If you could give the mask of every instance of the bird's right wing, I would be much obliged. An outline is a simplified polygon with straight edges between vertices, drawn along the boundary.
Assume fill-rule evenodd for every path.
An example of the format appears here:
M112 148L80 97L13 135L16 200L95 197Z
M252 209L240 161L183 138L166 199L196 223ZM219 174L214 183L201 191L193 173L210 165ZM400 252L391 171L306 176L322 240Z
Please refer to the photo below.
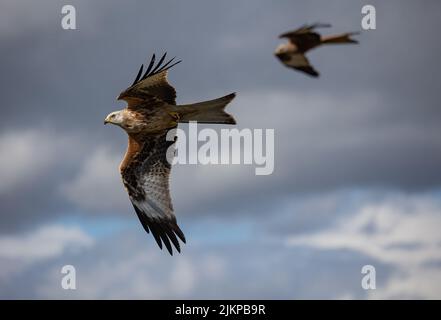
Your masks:
M287 38L293 43L294 43L301 52L305 52L309 49L314 47L320 44L321 38L320 34L314 32L314 29L317 28L329 27L332 25L316 23L311 25L305 25L297 29L280 35L279 38Z
M160 248L162 249L162 243L165 245L171 255L173 254L171 242L180 253L180 246L177 237L185 243L185 236L177 224L176 218L173 211L169 188L169 178L171 166L167 159L167 152L174 151L174 141L166 141L167 130L161 134L155 135L147 135L142 138L142 147L131 155L130 158L125 160L127 162L121 169L122 180L127 190L130 199L141 223L147 233L151 232Z
M288 67L292 68L305 73L309 75L314 77L318 77L319 73L315 70L308 60L304 54L303 54L297 53L299 54L288 54L279 56L279 57L284 64Z
M292 67L295 69L305 73L309 75L314 77L318 77L319 75L319 73L311 66L306 66L302 67Z

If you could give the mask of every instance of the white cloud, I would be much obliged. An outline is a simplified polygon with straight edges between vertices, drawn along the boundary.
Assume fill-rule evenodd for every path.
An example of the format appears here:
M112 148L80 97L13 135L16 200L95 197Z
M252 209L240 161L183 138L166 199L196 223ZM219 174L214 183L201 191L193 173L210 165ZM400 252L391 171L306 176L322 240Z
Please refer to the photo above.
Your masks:
M147 253L145 246L138 242L135 246L131 245L122 253L115 255L111 254L104 256L99 251L93 259L94 263L80 263L76 265L77 273L77 290L73 292L65 292L59 289L59 267L50 268L48 273L44 275L45 281L35 288L35 295L41 298L98 299L158 299L171 298L175 299L198 295L200 287L213 280L217 283L223 281L223 274L222 265L218 266L219 274L215 279L206 272L213 260L212 256L200 255L192 256L192 259L179 255L172 257L152 246L154 251ZM127 243L121 246L121 241L115 246L121 250Z
M434 197L429 197L422 195L402 195L398 197L391 197L378 203L372 203L361 207L353 215L344 217L334 226L311 234L290 236L286 243L290 246L309 246L325 250L348 249L370 256L376 261L391 265L397 269L392 278L383 286L377 284L380 288L371 294L372 297L393 298L410 296L428 298L439 298L441 294L441 287L437 286L435 279L441 278L441 268L430 266L433 261L441 262L441 234L439 230L441 223L441 203Z
M92 249L73 255L66 251L56 260L48 260L46 265L37 270L39 277L34 276L30 291L16 291L14 296L40 298L126 299L233 298L335 298L343 299L360 298L438 298L441 294L437 285L441 276L439 252L440 237L435 230L440 223L441 201L437 200L436 193L409 196L401 193L374 194L349 192L332 200L330 195L325 197L325 205L320 205L321 195L316 198L317 205L313 208L307 204L304 211L292 209L290 215L304 214L323 219L324 215L314 215L320 211L329 211L322 224L316 227L312 233L304 233L286 238L263 232L267 226L268 218L273 220L282 213L277 210L265 220L250 220L257 229L250 236L250 240L239 243L232 241L227 244L213 244L195 241L199 229L215 230L219 222L203 225L193 219L192 243L183 247L183 253L170 257L167 253L158 249L151 236L146 236L139 228L99 239ZM77 291L67 292L60 289L60 267L66 260L77 268ZM368 292L361 289L361 267L365 264L371 264L377 267L377 290ZM14 284L18 276L30 274L30 269L14 277ZM287 241L289 246L281 246L281 241ZM332 224L332 217L336 219L336 225ZM287 227L289 231L289 221L284 221Z
M75 143L73 138L61 136L53 132L46 130L33 129L33 130L18 131L6 132L0 136L0 194L7 192L13 191L25 184L29 184L34 183L54 166L68 158Z
M93 239L77 227L67 227L59 225L49 225L36 230L30 234L9 236L0 236L0 259L6 258L11 259L34 260L45 259L61 255L69 246L80 247L89 246L93 244Z
M128 208L129 204L127 196L121 180L118 168L123 155L118 155L111 153L106 147L101 147L88 154L85 158L79 171L72 181L67 182L61 186L61 193L74 204L82 208L93 210L112 210L116 211Z
M60 225L47 225L29 233L6 236L0 236L0 264L3 266L0 269L0 280L8 278L13 275L22 273L28 268L38 262L59 257L69 251L76 252L93 246L94 240L82 230L77 227L68 227Z

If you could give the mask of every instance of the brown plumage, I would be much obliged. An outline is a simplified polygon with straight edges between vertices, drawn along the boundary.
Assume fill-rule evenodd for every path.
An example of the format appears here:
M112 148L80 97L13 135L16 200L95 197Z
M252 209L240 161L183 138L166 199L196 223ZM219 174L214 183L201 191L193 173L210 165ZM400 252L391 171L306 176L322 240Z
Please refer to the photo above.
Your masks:
M174 58L165 63L166 53L155 66L155 56L154 54L144 74L141 67L132 85L121 93L117 99L125 100L128 104L125 109L111 113L106 117L105 122L117 125L124 129L128 135L128 147L125 155L120 165L120 170L123 182L136 213L142 225L147 232L152 234L161 249L163 244L172 256L174 247L180 253L180 245L178 239L185 243L185 237L178 225L173 210L169 189L169 178L171 167L168 157L174 154L174 136L169 137L170 142L166 138L170 130L176 128L179 122L197 121L203 123L235 124L234 118L223 110L227 104L235 97L234 93L217 99L188 105L176 105L176 90L167 82L167 70L179 62L173 63Z
M359 42L349 36L357 34L356 32L346 33L328 36L322 36L313 30L316 28L325 27L330 27L330 24L314 24L309 26L307 25L303 26L296 30L285 33L279 36L279 38L287 38L289 42L279 45L274 54L278 57L281 62L288 67L298 70L314 77L318 77L320 75L309 62L305 55L308 51L324 44L355 44Z

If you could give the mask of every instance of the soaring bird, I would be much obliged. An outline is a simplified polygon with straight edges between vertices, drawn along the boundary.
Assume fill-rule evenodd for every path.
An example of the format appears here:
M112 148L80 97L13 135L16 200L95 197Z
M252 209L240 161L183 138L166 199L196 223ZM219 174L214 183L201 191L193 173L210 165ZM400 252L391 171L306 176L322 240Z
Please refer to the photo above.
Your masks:
M174 142L166 138L168 132L177 127L178 123L183 122L195 121L202 123L235 124L234 118L225 112L224 108L235 97L235 93L216 99L192 104L176 105L176 91L167 81L167 70L182 61L173 62L175 58L164 63L166 56L166 52L155 66L154 53L145 72L142 65L132 85L121 93L116 99L127 102L126 108L111 113L104 119L104 124L110 123L118 126L125 130L128 135L128 148L119 168L123 182L135 211L143 227L147 233L151 232L160 248L164 245L173 256L172 243L179 253L180 245L178 238L185 243L185 237L177 223L172 204L169 189L169 178L171 167L169 160L170 150L174 153Z
M355 32L346 33L328 36L322 36L313 30L317 28L330 27L332 26L329 24L323 24L318 23L310 25L305 25L296 30L285 33L280 35L279 38L288 38L289 42L279 45L274 53L280 60L285 65L288 67L293 68L314 77L318 77L319 73L311 65L305 55L308 51L324 44L356 44L359 42L349 37L359 33Z

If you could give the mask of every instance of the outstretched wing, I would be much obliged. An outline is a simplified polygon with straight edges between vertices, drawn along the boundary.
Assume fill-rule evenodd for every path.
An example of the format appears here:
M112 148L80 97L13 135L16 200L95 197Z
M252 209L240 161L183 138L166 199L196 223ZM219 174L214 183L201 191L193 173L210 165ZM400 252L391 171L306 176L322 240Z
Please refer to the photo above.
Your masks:
M299 67L291 67L297 70L305 73L313 77L318 77L319 75L319 73L311 66L303 66Z
M309 75L314 77L318 77L320 75L319 74L310 63L309 61L304 54L300 53L293 54L287 53L289 54L282 54L278 55L279 59L288 67L292 68L305 73Z
M170 59L168 62L164 63L166 56L166 52L160 59L158 63L155 66L155 55L154 53L149 64L145 72L143 73L144 64L141 66L137 75L132 85L120 94L117 99L120 100L124 100L128 102L128 108L136 108L140 106L148 106L147 100L163 101L169 104L176 104L176 90L167 82L167 70L182 61L173 62L175 58Z
M300 52L305 52L310 49L320 44L321 40L321 35L313 31L317 28L330 27L330 24L324 24L316 23L311 25L305 25L296 30L285 33L280 35L279 38L287 38L294 44L295 44Z
M174 141L167 141L166 136L168 131L158 135L146 135L138 140L142 140L142 145L140 149L132 155L127 164L121 168L122 179L134 208L140 221L147 233L151 232L157 243L162 250L162 244L164 244L171 255L173 254L172 245L180 252L180 245L177 237L185 243L185 236L177 224L176 218L173 212L173 208L170 196L169 185L169 178L171 166L167 159L167 152L174 152Z

